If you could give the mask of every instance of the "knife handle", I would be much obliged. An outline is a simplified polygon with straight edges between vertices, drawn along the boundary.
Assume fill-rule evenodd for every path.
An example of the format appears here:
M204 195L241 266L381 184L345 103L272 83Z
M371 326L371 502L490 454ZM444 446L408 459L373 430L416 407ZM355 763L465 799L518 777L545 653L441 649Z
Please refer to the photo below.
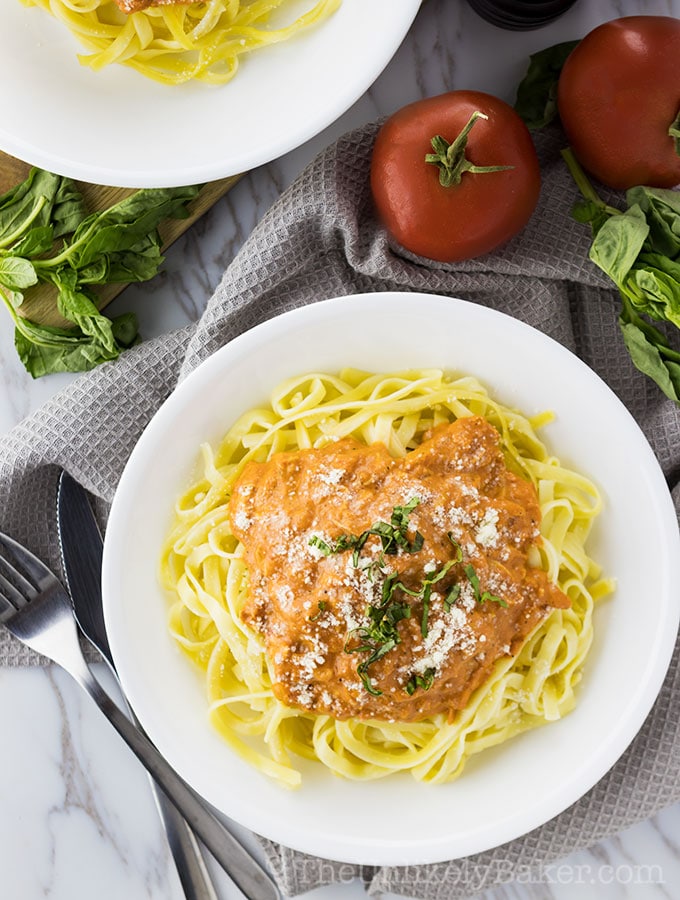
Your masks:
M57 496L58 533L64 571L78 621L86 639L102 656L116 684L120 686L107 637L101 597L101 566L103 550L102 537L85 489L63 469L60 474ZM171 853L186 900L219 900L198 842L185 820L157 786L151 777L150 784ZM141 728L121 688L120 696L132 721Z

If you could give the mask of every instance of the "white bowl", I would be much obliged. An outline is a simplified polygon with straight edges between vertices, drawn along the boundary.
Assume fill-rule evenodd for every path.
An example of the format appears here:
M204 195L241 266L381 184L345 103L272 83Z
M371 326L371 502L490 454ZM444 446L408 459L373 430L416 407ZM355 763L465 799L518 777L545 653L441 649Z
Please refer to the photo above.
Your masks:
M106 536L103 575L105 614L113 654L126 692L145 729L175 769L216 808L257 833L309 853L347 862L379 865L428 863L480 852L517 837L551 819L587 792L614 764L639 730L660 688L671 657L680 615L680 541L674 507L658 464L638 425L610 389L580 360L552 339L512 318L465 301L428 295L379 293L327 300L277 317L236 338L206 361L175 390L150 423L129 459L114 500ZM587 662L576 710L562 720L527 733L475 758L455 783L425 786L404 775L370 783L345 782L328 774L321 765L305 764L302 789L288 793L242 762L208 724L203 683L167 634L167 601L157 582L157 563L174 501L189 480L201 441L217 442L241 412L261 403L284 377L313 370L336 372L347 365L375 372L417 367L438 367L479 377L497 399L528 414L553 409L557 419L541 433L554 454L595 481L606 501L590 544L592 554L618 582L616 593L595 611L596 638Z
M79 64L77 53L86 52L64 25L40 9L26 7L16 0L3 4L0 34L0 57L11 76L0 79L0 149L35 165L87 182L128 187L166 187L203 182L237 174L275 159L316 135L346 111L373 83L400 45L419 9L420 0L344 0L339 10L325 22L291 40L248 55L232 82L219 87L194 83L169 87L152 81L130 69L115 64L97 73ZM309 2L297 1L301 11L309 9Z

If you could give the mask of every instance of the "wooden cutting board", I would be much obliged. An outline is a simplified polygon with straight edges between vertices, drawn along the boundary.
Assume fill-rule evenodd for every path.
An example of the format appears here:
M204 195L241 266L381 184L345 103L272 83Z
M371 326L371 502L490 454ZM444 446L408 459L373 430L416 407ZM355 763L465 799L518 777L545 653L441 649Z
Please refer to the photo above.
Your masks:
M178 220L168 220L159 227L164 249L169 246L236 183L241 176L237 175L222 180L206 183L196 198L187 205L191 213L189 218ZM56 311L54 300L56 293L52 285L38 285L25 291L25 298L20 311L22 315L38 323L59 326L66 324ZM86 182L76 182L84 197L88 210L93 212L110 206L133 193L133 189L94 185ZM30 169L30 165L0 151L0 195L25 179ZM94 288L99 298L99 307L103 308L126 287L123 283Z

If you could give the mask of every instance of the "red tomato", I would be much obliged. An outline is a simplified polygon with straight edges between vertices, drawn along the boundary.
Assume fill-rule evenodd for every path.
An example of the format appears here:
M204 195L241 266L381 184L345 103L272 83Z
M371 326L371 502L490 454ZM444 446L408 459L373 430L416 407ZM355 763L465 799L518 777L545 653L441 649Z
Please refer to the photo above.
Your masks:
M626 189L637 184L668 188L680 183L680 123L676 121L680 110L680 20L662 16L630 16L605 23L587 34L567 58L558 82L558 105L560 117L574 154L584 167L604 184L617 189ZM674 122L679 133L676 140L668 133Z
M433 260L449 262L471 258L489 252L512 237L524 227L536 206L540 188L539 164L529 132L515 111L502 100L482 92L456 91L408 104L388 119L377 134L371 165L371 189L377 211L387 230L402 247L413 253ZM462 171L458 182L444 187L440 181L440 166L425 159L433 154L432 138L439 136L451 145L468 125L467 143L456 156L464 169L468 163L476 167L504 167L499 171ZM481 116L470 125L471 117L480 112Z

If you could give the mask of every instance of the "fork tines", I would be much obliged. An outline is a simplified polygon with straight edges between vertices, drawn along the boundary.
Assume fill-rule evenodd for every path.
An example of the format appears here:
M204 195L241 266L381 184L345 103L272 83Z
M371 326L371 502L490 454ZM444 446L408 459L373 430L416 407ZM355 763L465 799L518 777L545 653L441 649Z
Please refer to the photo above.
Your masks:
M22 549L15 541L0 532L0 621L3 621L25 605L30 600L37 596L38 590L31 579L31 572L30 557L26 565L26 557Z

